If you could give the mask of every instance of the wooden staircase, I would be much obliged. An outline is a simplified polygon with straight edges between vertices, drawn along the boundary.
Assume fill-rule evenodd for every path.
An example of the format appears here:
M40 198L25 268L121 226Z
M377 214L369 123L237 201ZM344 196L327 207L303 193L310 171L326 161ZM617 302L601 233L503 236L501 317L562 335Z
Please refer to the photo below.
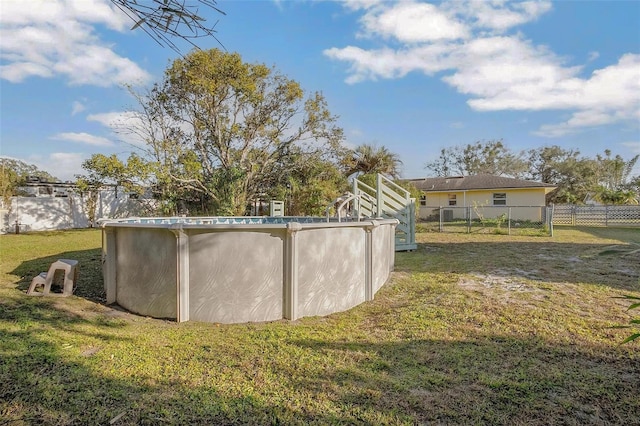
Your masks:
M415 239L415 226L416 222L415 207L415 199L410 197L410 192L378 173L377 178L376 189L357 179L353 181L353 192L357 197L355 205L356 217L371 217L394 218L400 221L396 229L395 246L395 251L408 251L415 250L417 246Z

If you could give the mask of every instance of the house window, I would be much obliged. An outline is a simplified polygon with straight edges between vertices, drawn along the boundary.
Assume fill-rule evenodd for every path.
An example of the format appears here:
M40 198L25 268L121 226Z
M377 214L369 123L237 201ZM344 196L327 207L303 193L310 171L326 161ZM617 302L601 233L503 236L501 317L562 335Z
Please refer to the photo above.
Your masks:
M506 193L493 193L493 205L506 205Z
M448 205L451 206L456 206L457 204L457 198L456 194L448 194Z
M426 194L425 196L424 194L420 196L420 205L422 206L426 206Z

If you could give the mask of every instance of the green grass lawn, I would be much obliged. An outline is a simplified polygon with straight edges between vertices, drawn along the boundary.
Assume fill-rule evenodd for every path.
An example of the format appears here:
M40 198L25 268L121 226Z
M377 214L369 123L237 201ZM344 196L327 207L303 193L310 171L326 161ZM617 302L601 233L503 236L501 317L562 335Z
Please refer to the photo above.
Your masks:
M640 341L618 345L632 331L610 328L630 321L629 303L613 297L625 294L640 296L640 230L559 228L554 237L418 233L418 251L397 254L395 274L373 300L344 313L298 320L232 325L166 321L136 316L104 304L100 258L101 233L90 230L0 236L0 425L43 424L410 424L614 424L627 425L640 423ZM31 278L61 256L80 260L80 284L72 298L25 296Z

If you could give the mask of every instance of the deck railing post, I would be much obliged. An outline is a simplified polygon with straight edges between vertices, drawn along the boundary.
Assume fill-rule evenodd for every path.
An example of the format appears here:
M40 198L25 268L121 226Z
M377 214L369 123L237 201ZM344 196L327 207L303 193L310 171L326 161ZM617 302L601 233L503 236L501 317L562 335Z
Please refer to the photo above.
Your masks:
M383 207L384 203L383 198L383 184L382 175L378 173L377 176L376 192L377 206L376 217L380 218L383 217L384 212L383 211Z
M352 193L358 197L356 202L354 202L354 211L353 213L357 219L357 221L360 221L360 192L358 186L358 182L357 178L354 178L352 188Z

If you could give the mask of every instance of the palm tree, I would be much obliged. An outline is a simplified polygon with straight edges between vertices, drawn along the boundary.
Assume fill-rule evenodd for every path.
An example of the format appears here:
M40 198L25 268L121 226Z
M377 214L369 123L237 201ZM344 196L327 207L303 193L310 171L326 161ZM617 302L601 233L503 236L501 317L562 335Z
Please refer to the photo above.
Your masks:
M636 205L639 203L638 196L633 190L626 190L622 189L616 190L611 190L601 186L596 194L596 198L603 203L607 205Z
M402 162L397 154L393 153L383 146L379 147L367 144L362 144L347 153L343 161L343 166L347 177L354 175L380 173L395 178L399 177Z
M607 189L616 191L623 189L631 177L631 174L635 165L640 158L640 154L636 155L628 161L625 161L619 154L612 158L611 151L607 149L605 152L605 156L597 155L597 160L600 183L603 186Z

